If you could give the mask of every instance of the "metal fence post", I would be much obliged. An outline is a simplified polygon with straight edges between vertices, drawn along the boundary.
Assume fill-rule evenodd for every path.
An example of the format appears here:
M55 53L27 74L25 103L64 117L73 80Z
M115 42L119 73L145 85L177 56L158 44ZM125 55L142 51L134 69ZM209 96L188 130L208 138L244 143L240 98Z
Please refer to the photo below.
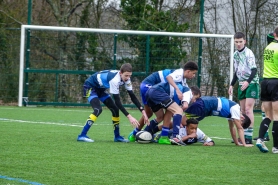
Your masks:
M118 36L115 32L114 37L114 54L113 58L114 56L113 65L113 69L114 69L118 68L116 67L117 53L117 38Z
M202 57L202 38L199 38L199 45L198 60L198 72L197 85L200 89L201 83L201 73ZM200 6L200 33L203 33L203 25L204 19L203 21L204 9L204 0L202 0Z
M150 57L149 59L150 55L150 35L147 35L146 42L146 74L148 74L150 69L149 70L150 66L149 68L150 63L149 65Z

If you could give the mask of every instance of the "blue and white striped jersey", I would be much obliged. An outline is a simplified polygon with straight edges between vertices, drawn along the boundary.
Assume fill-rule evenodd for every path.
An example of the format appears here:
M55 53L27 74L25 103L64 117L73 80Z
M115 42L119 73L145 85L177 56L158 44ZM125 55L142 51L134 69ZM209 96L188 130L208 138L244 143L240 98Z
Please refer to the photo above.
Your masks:
M132 86L130 78L127 82L122 81L119 72L121 71L117 70L103 70L105 71L96 72L85 81L85 84L95 88L103 88L108 89L109 87L109 92L112 94L119 94L119 86L124 85L125 85L126 90L132 90Z
M157 84L161 82L167 82L166 78L169 74L173 79L174 81L178 83L182 83L184 86L188 86L186 84L186 79L182 77L184 72L182 68L179 69L166 69L155 72L150 75L143 80L142 83L147 84L153 85Z

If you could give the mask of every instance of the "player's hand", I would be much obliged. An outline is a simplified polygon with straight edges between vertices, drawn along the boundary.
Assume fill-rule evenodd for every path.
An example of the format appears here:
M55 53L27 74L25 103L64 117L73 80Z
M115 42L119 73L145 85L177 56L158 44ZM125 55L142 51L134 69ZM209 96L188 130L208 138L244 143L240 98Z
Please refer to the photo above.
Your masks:
M233 93L233 86L230 86L228 92L229 95L232 95Z
M182 100L183 98L183 93L178 89L176 89L177 97L178 95L179 100Z
M244 145L244 147L253 147L255 145L251 144L248 144Z
M249 85L250 84L246 81L245 80L241 86L241 91L244 91Z
M150 122L146 113L144 109L142 112L142 114L144 118L144 123L148 125L149 127Z
M133 117L129 114L127 117L128 118L130 123L135 127L138 127L139 126L139 122Z
M205 146L213 146L215 144L212 142L206 142L202 145Z
M187 136L190 138L197 138L197 134L195 133L193 133Z
M188 103L187 102L183 102L182 107L183 111L185 111L188 107Z

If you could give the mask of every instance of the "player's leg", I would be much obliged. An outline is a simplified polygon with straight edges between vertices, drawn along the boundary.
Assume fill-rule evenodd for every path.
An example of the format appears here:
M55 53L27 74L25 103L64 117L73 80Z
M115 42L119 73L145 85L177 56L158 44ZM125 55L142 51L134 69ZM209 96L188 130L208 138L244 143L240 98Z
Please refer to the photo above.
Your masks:
M163 125L161 126L156 126L158 127L154 130L161 130L160 139L159 137L158 143L161 144L171 144L170 140L169 139L169 132L171 124L171 119L173 115L173 113L172 112L167 110L164 115L163 121Z
M269 101L265 102L262 102L262 103L265 108L265 112L266 118L261 122L259 132L259 136L257 140L256 145L260 150L260 151L264 153L268 152L268 148L265 146L264 141L263 139L266 132L269 128L270 122L271 124L272 116L272 103Z
M137 127L129 134L128 139L130 142L134 142L136 138L135 137L136 134L143 128L145 124L144 121L144 117L142 116L139 121L139 126ZM148 105L144 105L144 109L149 119L153 114L153 113L151 109Z
M277 153L278 155L278 101L274 101L276 102L272 102L272 107L273 123L272 131L273 141L273 146L272 151L273 153Z
M120 135L120 129L119 125L120 121L119 113L119 109L116 105L115 103L110 96L104 96L101 100L110 110L112 114L112 122L114 130L114 142L129 142L125 138Z
M179 133L180 123L181 123L183 110L182 109L179 105L174 102L168 108L167 106L167 110L171 112L173 115L173 129L172 138L170 140L172 144L176 144L184 147L185 143L183 143L180 136L179 137Z
M263 106L261 103L261 112L262 120L266 119L265 118L265 111ZM270 141L269 134L269 129L268 129L264 136L264 141ZM259 138L257 137L256 137L252 140L256 140Z
M246 144L252 144L253 131L254 125L254 115L253 110L255 103L255 99L253 98L246 98L245 101L245 114L250 118L251 122L250 126L246 129L244 129L245 140Z
M160 110L158 110L160 111L155 113L156 117L150 121L150 124L146 126L144 130L150 132L152 135L156 133L158 130L156 129L158 124L163 121L164 115L164 110L162 109Z
M261 83L261 91L260 98L262 102L262 106L264 107L265 111L266 118L261 121L259 132L259 137L256 142L256 146L260 149L260 151L264 153L268 152L268 149L265 144L263 139L265 134L268 129L272 119L273 119L272 110L271 94L272 88L273 88L268 79L264 79Z
M90 89L87 94L88 98L88 100L93 109L93 110L92 114L90 114L84 126L80 135L78 136L77 141L92 142L94 142L94 140L90 139L87 135L88 132L91 127L96 120L99 115L100 115L102 111L102 107L101 107L100 103L96 90L92 89Z

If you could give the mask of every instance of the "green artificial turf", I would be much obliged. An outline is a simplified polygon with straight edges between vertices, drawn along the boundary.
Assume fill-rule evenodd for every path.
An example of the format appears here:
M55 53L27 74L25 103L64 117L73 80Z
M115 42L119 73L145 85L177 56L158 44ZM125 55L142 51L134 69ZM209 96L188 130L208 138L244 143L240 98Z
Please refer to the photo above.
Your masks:
M213 117L205 118L198 126L210 137L215 141L216 145L212 147L204 147L199 143L183 147L170 145L127 143L113 143L113 131L110 111L105 109L87 135L96 141L91 143L76 142L76 139L92 109L88 108L18 107L1 106L0 111L0 185L35 184L64 185L89 184L117 184L121 185L142 184L233 184L277 184L277 155L271 152L272 140L266 144L270 150L269 154L261 153L255 146L251 148L238 147L232 144L227 121L223 118ZM126 118L121 113L121 134L126 137L133 129ZM259 114L255 114L255 120L254 137L257 136L261 118ZM136 110L128 110L136 119L140 119L140 112Z

